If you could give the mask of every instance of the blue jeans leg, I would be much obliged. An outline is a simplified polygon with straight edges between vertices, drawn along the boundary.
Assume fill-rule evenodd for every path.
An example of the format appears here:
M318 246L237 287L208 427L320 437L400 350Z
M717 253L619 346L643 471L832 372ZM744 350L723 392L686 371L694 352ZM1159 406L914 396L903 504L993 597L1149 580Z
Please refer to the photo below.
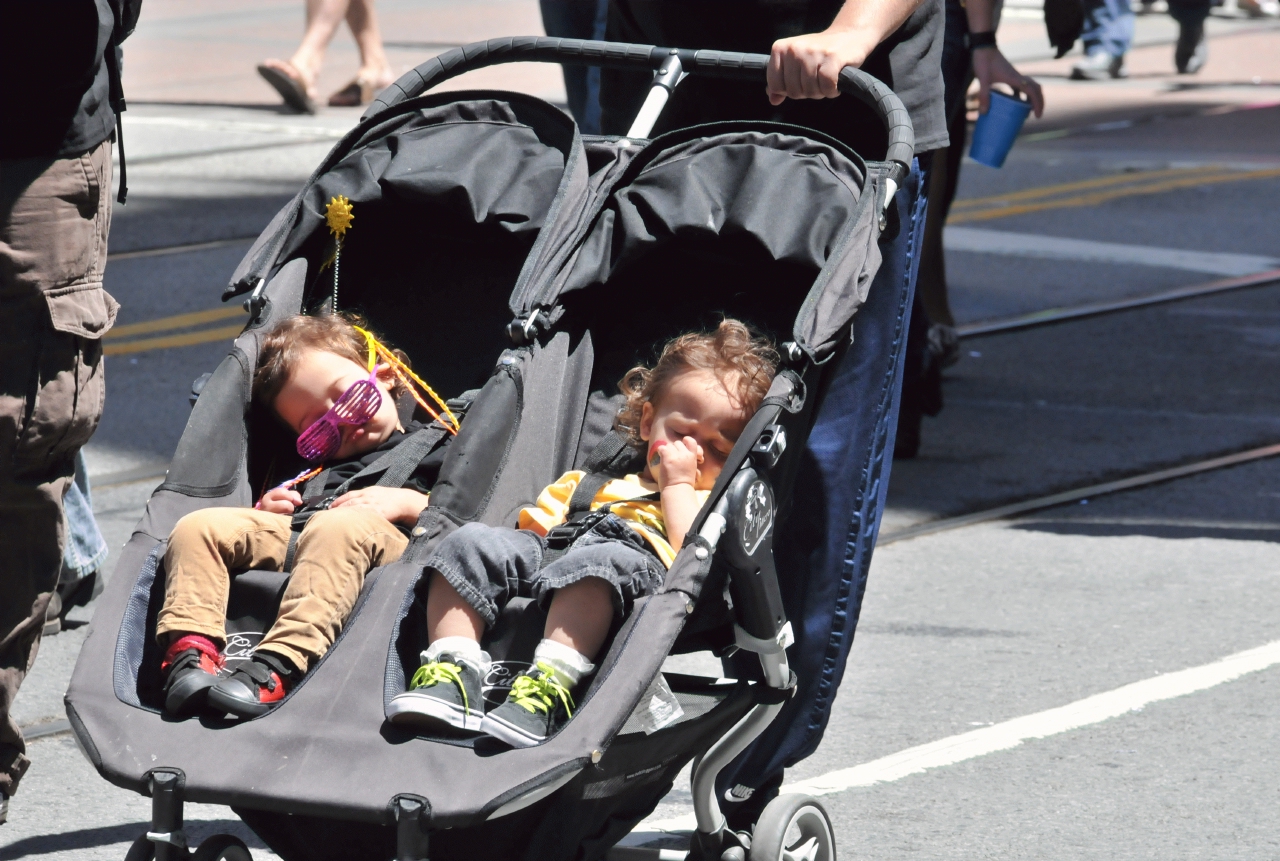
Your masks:
M917 166L898 192L889 226L880 243L883 260L866 302L854 318L852 345L832 361L838 362L806 446L807 461L792 497L793 510L779 532L776 553L784 604L797 641L788 651L798 681L795 693L772 724L719 777L717 790L732 828L748 828L780 784L783 771L811 754L821 741L852 644L887 491L897 424L904 358L926 209L925 173ZM732 669L742 676L757 677L759 671L756 656L738 652Z
M1129 0L1085 0L1085 22L1081 37L1086 55L1093 53L1099 48L1114 56L1122 56L1128 51L1133 39L1135 17L1131 9Z
M545 30L548 36L565 38L602 40L604 36L608 5L608 0L539 0ZM564 65L563 70L568 104L570 111L583 134L600 134L600 68L579 65Z
M102 565L108 553L108 547L99 529L93 514L89 483L83 453L76 454L74 479L64 498L64 511L68 528L67 541L64 551L60 584L73 583L97 571Z
M445 538L426 561L423 567L437 571L481 617L487 627L493 625L501 611L513 597L532 597L531 587L538 574L544 551L543 540L533 532L473 523L465 524Z

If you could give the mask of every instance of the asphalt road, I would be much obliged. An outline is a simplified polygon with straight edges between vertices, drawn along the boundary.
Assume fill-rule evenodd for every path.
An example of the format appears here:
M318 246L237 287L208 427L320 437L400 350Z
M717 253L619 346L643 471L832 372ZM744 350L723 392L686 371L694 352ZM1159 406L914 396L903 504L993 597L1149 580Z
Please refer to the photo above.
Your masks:
M1280 462L1268 460L1086 502L888 545L877 551L851 661L822 748L787 775L791 783L881 761L902 751L1041 712L1280 641ZM1280 408L1272 381L1280 362L1280 283L1220 295L964 341L962 361L947 372L945 411L926 423L920 457L895 465L885 530L1280 441ZM1277 830L1280 668L1274 665L1201 690L1173 695L1119 716L994 752L826 794L844 858L1280 858ZM1083 107L1057 136L1023 140L1000 172L967 163L952 224L984 233L948 255L953 307L961 324L1214 281L1212 267L1280 257L1279 46L1275 40L1259 96L1168 115L1101 130ZM123 306L107 359L109 395L102 426L88 449L95 508L113 550L125 542L185 425L189 385L224 355L239 313L219 310L219 293L249 243L358 113L338 110L299 118L253 103L185 104L176 99L145 98L128 112L130 203L115 212L106 285ZM100 780L64 732L32 741L33 766L0 833L0 858L118 859L147 823L150 802ZM20 722L35 727L63 718L61 696L86 630L82 625L47 640L14 708ZM186 814L194 837L227 830L246 838L258 858L273 858L225 807L190 805ZM1094 243L1054 257L1021 252L1009 233ZM689 811L687 785L680 783L644 828L663 827ZM1059 104L1137 85L1087 91L1057 80ZM1167 51L1167 21L1153 19L1139 29ZM217 246L145 254L174 245L212 242ZM536 91L557 98L538 77ZM87 623L93 607L71 616Z

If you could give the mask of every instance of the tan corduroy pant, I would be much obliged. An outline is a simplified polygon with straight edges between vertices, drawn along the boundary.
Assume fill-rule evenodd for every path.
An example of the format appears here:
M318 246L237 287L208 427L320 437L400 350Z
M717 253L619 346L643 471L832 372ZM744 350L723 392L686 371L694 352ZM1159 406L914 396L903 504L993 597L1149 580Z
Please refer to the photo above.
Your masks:
M257 648L285 658L304 671L333 645L355 603L368 570L397 560L407 545L407 538L391 523L368 508L344 507L315 513L299 535L292 574L283 596L277 619ZM198 633L223 643L232 570L282 570L287 555L291 517L245 508L208 508L182 517L172 532L165 557L165 603L158 616L157 636L163 648L171 633Z

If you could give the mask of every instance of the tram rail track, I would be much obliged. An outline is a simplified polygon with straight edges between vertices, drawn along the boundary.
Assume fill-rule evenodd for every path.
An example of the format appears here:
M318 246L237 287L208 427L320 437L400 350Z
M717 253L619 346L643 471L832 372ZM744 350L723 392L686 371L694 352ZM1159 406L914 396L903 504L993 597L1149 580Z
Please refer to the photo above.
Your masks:
M978 524L1008 519L1085 499L1137 489L1274 457L1280 454L1280 442L1208 458L1198 457L1192 460L1107 481L1097 482L952 516L927 521L881 534L877 544L887 545ZM1222 279L1114 300L1051 309L959 325L957 332L965 340L1009 333L1247 289L1264 287L1280 283L1280 268L1249 275ZM129 341L127 337L223 320L238 315L238 308L226 306L121 326L109 336L114 340L105 350L112 354L189 345L234 337L236 325ZM110 255L108 259L125 259L197 252L251 241L257 237L240 237L131 250ZM168 466L152 464L93 477L94 487L107 488L164 478Z
M1148 471L1113 480L1091 484L1034 497L968 513L927 521L880 535L876 546L885 545L961 528L999 520L1005 520L1059 506L1125 491L1138 489L1218 470L1246 464L1280 455L1280 442L1209 458L1201 458L1176 465Z
M1260 273L1164 290L1134 297L1055 308L1002 318L959 325L955 328L962 339L1014 332L1041 326L1077 320L1118 312L1138 309L1172 302L1206 297L1232 291L1265 286L1280 282L1280 269L1272 269Z

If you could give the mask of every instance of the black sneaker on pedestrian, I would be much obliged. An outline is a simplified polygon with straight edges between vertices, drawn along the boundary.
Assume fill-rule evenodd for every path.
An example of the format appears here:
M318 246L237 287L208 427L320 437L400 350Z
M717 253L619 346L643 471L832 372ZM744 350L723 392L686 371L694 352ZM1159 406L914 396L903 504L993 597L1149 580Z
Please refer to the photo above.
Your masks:
M932 323L929 327L927 337L929 351L937 360L943 369L954 365L960 360L960 341L958 333L954 326L941 323Z
M208 692L217 682L224 663L223 657L211 641L206 638L197 636L187 636L176 641L168 650L161 666L165 699L165 713L175 717L187 717L203 709L206 704Z
M1175 65L1179 74L1194 74L1199 72L1203 67L1207 59L1207 43L1204 26L1202 24L1196 27L1186 26L1181 27L1175 50Z
M1095 81L1124 78L1129 75L1124 67L1124 55L1114 56L1103 50L1096 50L1073 65L1070 76L1071 80L1091 80Z
M389 721L399 725L415 725L477 732L481 730L484 708L481 673L478 667L452 653L442 652L435 661L424 663L412 677L408 690L394 697L387 709Z
M249 660L241 662L232 674L219 680L208 692L209 706L243 718L260 716L277 706L302 677L302 673L288 661L268 652L258 652Z
M484 717L481 731L514 747L525 748L539 744L555 733L572 715L574 704L569 690L557 681L551 668L540 663L516 678L506 701Z

